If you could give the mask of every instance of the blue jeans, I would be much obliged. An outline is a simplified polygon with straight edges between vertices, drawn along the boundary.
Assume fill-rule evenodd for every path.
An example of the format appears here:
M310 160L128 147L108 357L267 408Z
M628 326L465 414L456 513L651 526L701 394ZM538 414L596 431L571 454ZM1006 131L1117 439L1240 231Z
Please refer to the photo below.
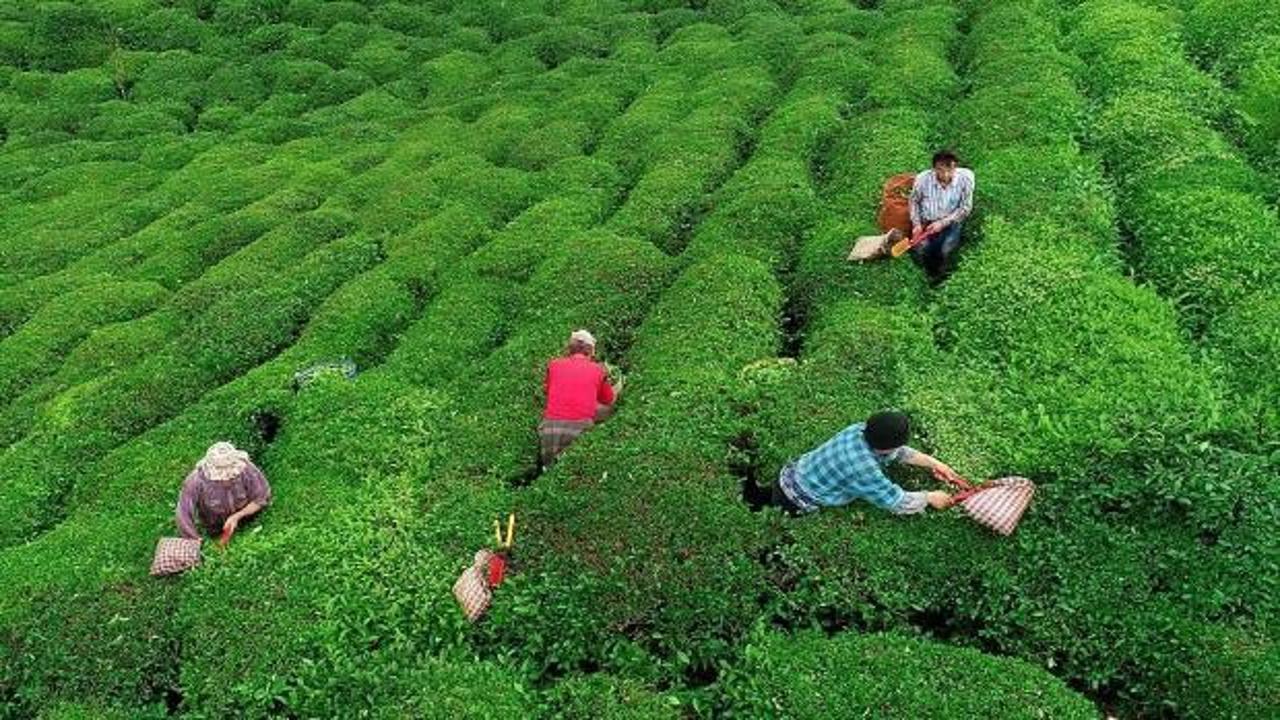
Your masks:
M911 251L917 262L921 263L928 274L934 277L940 276L948 266L950 259L960 242L963 222L956 222L948 226L921 245Z

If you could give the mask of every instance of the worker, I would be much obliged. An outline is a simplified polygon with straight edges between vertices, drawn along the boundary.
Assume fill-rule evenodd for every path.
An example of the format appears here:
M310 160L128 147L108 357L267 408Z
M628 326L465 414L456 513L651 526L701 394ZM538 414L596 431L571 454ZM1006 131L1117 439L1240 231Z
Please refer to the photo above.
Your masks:
M579 329L571 334L564 356L553 360L548 365L545 380L546 402L543 418L538 427L541 452L541 461L544 468L551 466L557 457L583 433L612 415L618 392L609 382L604 368L595 359L596 340L590 332Z
M212 445L183 483L176 509L176 522L180 533L184 538L200 539L197 520L208 534L221 533L224 544L233 535L242 520L256 514L270 504L272 492L263 472L251 462L248 454L227 442L218 442Z
M903 413L887 411L873 414L867 421L850 425L825 443L784 466L772 491L771 504L792 515L812 512L824 507L842 506L860 499L896 514L912 514L922 512L927 506L943 510L952 504L951 495L940 491L918 492L905 491L886 476L882 468L892 461L929 469L938 480L953 481L959 477L952 468L933 457L906 445L910 433L909 420Z
M960 242L963 223L972 211L975 176L971 169L958 167L958 159L952 151L942 150L933 155L931 169L919 173L915 179L910 198L910 217L913 235L923 230L931 234L929 239L912 249L913 256L925 269L930 279L935 282L941 280L950 269L951 259Z

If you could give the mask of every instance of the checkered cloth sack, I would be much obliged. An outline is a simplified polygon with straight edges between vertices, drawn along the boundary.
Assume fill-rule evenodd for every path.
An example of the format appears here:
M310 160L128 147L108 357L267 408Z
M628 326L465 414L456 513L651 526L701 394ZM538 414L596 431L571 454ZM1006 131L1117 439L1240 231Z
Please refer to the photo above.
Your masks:
M488 578L488 567L493 556L492 552L482 549L475 554L473 564L462 572L453 587L453 593L468 620L474 623L486 613L491 603L492 593Z
M956 501L975 521L990 528L1001 535L1008 536L1013 532L1032 499L1035 489L1034 482L1024 477L1011 476L997 479L978 486L969 488L957 494Z
M164 576L180 573L192 568L199 564L201 560L200 550L201 546L201 540L197 539L169 537L159 539L150 571L151 576Z

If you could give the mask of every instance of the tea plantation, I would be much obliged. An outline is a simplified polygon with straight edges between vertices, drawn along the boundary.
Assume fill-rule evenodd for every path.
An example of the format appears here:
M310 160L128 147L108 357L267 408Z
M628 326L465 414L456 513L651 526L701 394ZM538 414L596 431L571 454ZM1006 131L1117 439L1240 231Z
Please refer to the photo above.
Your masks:
M1274 718L1280 715L1280 520L1280 4L1268 0L81 0L0 3L0 718L1071 718ZM794 520L744 502L743 482L770 483L787 460L885 406L912 414L917 444L971 477L1030 476L1039 490L1016 535L1000 539L955 510L902 519L861 504ZM883 180L925 166L936 148L955 147L979 187L958 270L936 289L907 261L845 262L853 238L872 232ZM158 581L146 574L158 537L174 534L173 508L182 479L212 441L247 448L275 488L273 506L191 573ZM540 474L536 433L545 365L575 327L589 327L628 382L617 413ZM469 626L450 592L454 581L509 510L518 514L515 565L485 620ZM296 372L344 357L359 370L295 383ZM904 472L907 488L938 488L926 472Z

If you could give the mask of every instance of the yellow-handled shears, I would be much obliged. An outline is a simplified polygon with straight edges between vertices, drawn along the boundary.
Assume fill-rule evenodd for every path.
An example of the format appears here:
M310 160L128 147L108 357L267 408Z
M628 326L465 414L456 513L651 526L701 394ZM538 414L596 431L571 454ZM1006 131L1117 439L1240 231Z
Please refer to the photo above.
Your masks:
M515 513L510 513L507 520L507 529L505 542L501 530L501 524L500 519L495 519L494 524L495 540L498 549L509 549L513 546L515 523Z

